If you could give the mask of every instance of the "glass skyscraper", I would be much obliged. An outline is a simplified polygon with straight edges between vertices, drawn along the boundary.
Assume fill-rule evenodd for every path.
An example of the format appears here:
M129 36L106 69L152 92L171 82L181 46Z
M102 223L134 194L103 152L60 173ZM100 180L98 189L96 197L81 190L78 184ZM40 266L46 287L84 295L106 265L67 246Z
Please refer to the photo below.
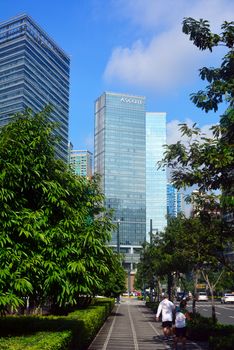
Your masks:
M95 173L102 174L102 185L106 200L106 207L114 209L114 222L119 222L119 233L121 252L126 253L125 258L126 262L129 254L139 253L139 249L145 240L146 230L146 189L145 166L145 153L146 149L145 138L145 97L128 95L116 93L106 92L96 100L95 107L95 146L94 167ZM114 231L111 244L117 245L117 232Z
M51 119L59 124L56 132L60 138L60 142L56 150L57 155L61 158L67 161L68 151L68 127L69 105L69 83L70 59L64 52L28 15L24 14L15 17L4 22L0 23L0 127L12 120L12 115L17 112L22 112L26 107L30 107L35 113L41 110L48 104L52 105L53 109Z
M70 164L72 169L76 175L84 176L87 177L91 178L92 174L92 154L90 151L84 150L71 150L70 153Z
M162 168L158 169L157 161L162 160L164 151L163 145L166 145L166 113L148 112L146 114L146 240L150 242L150 220L152 220L152 234L158 233L166 227L167 223L166 214L167 216L167 177L165 169Z
M180 212L184 212L184 205L183 195L181 191L176 189L172 184L167 184L167 215L173 217L177 217Z

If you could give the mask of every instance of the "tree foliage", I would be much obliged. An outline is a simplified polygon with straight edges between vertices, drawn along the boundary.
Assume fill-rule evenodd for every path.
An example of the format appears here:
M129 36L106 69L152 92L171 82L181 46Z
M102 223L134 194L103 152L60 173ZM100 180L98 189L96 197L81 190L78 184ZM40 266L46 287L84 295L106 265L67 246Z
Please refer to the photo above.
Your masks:
M0 302L2 309L8 305L19 306L23 301L25 296L29 296L31 306L40 306L45 300L50 301L54 309L76 304L77 298L82 294L92 295L101 288L105 277L110 271L114 254L106 244L110 238L110 233L113 227L110 215L103 206L103 196L99 190L99 178L94 178L90 181L83 177L78 177L71 173L66 164L54 157L54 147L57 141L54 131L56 125L50 122L50 108L48 107L35 115L29 110L17 115L16 121L2 128L0 135L0 246Z
M201 50L209 49L211 52L217 45L225 45L228 50L222 61L221 67L217 68L211 68L203 67L200 71L200 77L209 83L205 90L191 95L191 99L197 107L207 112L211 110L217 111L220 103L225 102L228 106L226 112L221 116L219 124L211 127L212 137L209 138L204 136L195 123L191 129L185 124L181 124L181 136L185 135L190 138L189 144L185 145L180 141L173 145L167 146L164 159L161 164L169 166L172 170L172 179L177 187L184 187L193 185L197 185L201 191L214 190L218 189L231 191L232 196L234 152L233 146L234 132L234 53L233 49L234 35L234 22L223 22L221 34L213 34L210 30L209 22L205 20L201 20L197 21L191 18L185 18L183 22L183 32L189 35L194 44ZM231 197L229 203L231 203Z
M231 246L234 237L233 230L233 218L230 224L226 217L233 215L234 199L234 174L233 170L234 158L234 147L233 143L234 135L234 54L233 46L234 40L234 22L224 22L221 28L222 32L218 34L211 32L209 22L203 19L197 20L190 18L185 18L183 22L183 32L188 35L191 41L201 50L208 50L212 52L217 46L223 46L226 51L219 68L210 68L204 67L200 69L200 78L208 82L207 88L191 95L191 99L196 106L205 112L212 111L216 112L221 104L225 104L226 110L224 114L220 116L220 123L211 127L211 137L204 136L195 123L190 129L186 124L180 124L181 136L187 136L189 140L186 144L180 141L172 145L167 145L163 160L161 161L160 166L168 166L171 170L171 175L172 181L177 188L195 186L198 190L199 196L203 203L199 204L201 214L206 217L206 221L210 215L208 224L210 231L209 236L213 235L212 228L213 212L214 206L217 213L217 207L223 219L222 225L219 225L219 240L222 241L224 247ZM211 191L219 190L221 195L217 201ZM220 253L217 249L216 254L216 258L220 257ZM223 259L223 263L230 265L229 261Z
M199 279L206 282L209 287L213 302L212 309L213 320L216 321L215 313L215 309L213 297L216 286L221 280L221 276L228 276L232 273L223 269L223 264L219 263L224 259L222 253L218 254L216 252L222 252L224 248L224 244L219 234L219 228L220 222L212 223L212 228L199 217L186 218L183 214L178 216L169 218L167 226L160 236L153 239L151 244L147 243L143 250L137 272L137 283L141 288L146 287L155 288L155 282L153 285L150 281L168 280L167 284L168 292L172 299L178 285L183 288L185 284L183 280L183 276L189 275L193 277L193 282L192 289L194 297L193 302L193 308L195 312L195 299L197 292L197 286ZM212 229L213 235L209 234Z

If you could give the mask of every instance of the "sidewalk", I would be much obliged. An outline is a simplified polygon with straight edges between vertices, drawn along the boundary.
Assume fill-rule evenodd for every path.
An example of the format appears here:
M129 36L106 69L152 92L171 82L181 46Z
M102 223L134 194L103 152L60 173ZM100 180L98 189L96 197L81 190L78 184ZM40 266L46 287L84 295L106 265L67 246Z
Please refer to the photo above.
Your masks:
M122 298L121 303L115 307L112 313L108 318L87 350L156 350L173 349L173 341L162 341L162 334L161 323L155 321L154 314L145 306L145 302L127 298ZM208 350L208 344L200 344L189 341L187 343L187 350ZM180 343L177 349L181 349Z

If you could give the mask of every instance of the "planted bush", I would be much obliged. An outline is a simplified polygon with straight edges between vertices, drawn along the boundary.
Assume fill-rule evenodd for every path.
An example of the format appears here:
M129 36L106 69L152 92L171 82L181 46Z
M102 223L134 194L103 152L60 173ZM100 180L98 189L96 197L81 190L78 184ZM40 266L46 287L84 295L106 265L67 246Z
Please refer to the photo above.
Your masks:
M209 349L212 350L233 350L234 338L234 334L227 336L221 336L210 337L209 342Z
M159 303L158 301L153 302L149 301L147 301L146 304L147 307L150 308L155 314L157 311L157 310Z
M36 348L29 348L27 349L37 350L41 349L46 350L63 350L67 349L72 350L81 350L86 349L89 344L95 336L107 317L112 311L114 304L114 299L97 299L95 305L91 306L86 309L76 310L65 317L57 316L9 316L0 318L0 336L5 338L0 338L5 347L0 345L0 349L13 350L23 350L28 348L24 344L32 340L34 345L39 342L37 338L41 334L37 332L43 332L47 331L46 335L51 336L51 341L47 341L51 347L44 348L43 346ZM58 341L56 346L56 336ZM8 341L9 347L6 345Z
M71 342L72 333L69 331L65 331L63 332L39 332L33 335L10 337L0 338L0 349L9 350L23 350L21 349L28 350L67 350L70 342Z
M228 337L234 334L234 326L230 325L225 325L217 323L213 323L213 322L212 318L210 318L204 317L199 314L195 314L197 315L191 319L188 323L188 332L189 338L194 340L205 341L209 340L209 337L216 336L222 337L223 336L228 336Z

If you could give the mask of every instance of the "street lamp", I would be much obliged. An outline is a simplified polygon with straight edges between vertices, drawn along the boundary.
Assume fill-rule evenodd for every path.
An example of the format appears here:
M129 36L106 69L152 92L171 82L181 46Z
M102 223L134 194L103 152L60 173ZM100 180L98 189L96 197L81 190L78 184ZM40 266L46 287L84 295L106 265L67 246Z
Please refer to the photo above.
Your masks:
M120 219L118 219L117 222L117 253L120 254L120 234L119 230L120 226ZM116 299L117 299L117 304L121 303L120 302L120 295L118 295Z
M117 252L119 255L120 251L120 229L119 231L120 223L120 219L118 219L117 222Z

